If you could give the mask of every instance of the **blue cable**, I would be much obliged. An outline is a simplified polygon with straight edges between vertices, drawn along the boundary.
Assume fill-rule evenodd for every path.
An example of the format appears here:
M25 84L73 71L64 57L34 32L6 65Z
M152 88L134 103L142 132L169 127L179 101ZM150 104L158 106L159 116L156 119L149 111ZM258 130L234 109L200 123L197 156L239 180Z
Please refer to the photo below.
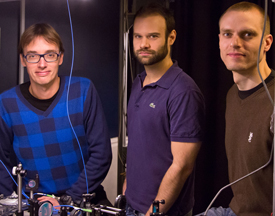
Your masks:
M68 101L70 86L72 74L74 59L74 43L73 30L71 17L69 4L68 0L67 1L68 11L70 23L71 32L72 42L72 60L71 69L70 73L68 86L67 99L66 103L67 109L67 114L70 125L75 136L79 147L83 163L83 164L85 175L86 180L87 194L89 193L88 186L88 182L86 170L85 163L83 155L79 141L77 136L73 127L70 119L68 105Z

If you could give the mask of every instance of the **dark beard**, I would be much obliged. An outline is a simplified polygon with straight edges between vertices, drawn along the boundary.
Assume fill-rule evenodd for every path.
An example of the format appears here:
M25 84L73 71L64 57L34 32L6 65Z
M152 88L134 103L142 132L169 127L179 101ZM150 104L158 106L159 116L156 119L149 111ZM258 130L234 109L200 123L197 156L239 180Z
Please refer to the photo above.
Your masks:
M146 49L141 49L136 51L135 54L136 57L141 64L146 65L152 65L157 63L161 61L167 56L168 52L167 43L167 39L165 43L158 51L157 51ZM138 53L142 51L146 51L152 54L152 56L150 57L140 57L139 58Z

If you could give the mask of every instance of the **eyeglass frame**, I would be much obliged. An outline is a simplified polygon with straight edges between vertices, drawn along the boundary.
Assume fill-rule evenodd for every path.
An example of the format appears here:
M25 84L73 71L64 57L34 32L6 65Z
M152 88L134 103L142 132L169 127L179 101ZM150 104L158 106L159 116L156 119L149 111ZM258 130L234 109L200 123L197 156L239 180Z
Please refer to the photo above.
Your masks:
M28 63L38 63L40 61L41 57L43 57L45 61L49 63L49 62L53 62L57 61L60 55L61 55L61 51L59 54L55 52L50 52L48 53L41 54L33 53L29 53L25 55L23 53L23 56L26 60ZM47 61L44 56L48 54L49 54L52 53L57 54L57 59L53 61ZM32 55L30 54L39 56L39 60L36 62L29 62L27 59L27 55Z

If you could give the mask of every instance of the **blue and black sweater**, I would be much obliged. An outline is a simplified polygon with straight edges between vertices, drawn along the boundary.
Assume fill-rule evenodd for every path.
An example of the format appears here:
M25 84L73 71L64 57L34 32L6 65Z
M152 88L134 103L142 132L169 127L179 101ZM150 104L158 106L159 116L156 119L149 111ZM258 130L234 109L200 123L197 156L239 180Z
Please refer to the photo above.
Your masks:
M68 119L66 103L69 77L61 77L60 89L52 103L45 112L34 107L25 99L20 90L20 86L17 86L5 92L0 95L0 158L10 171L15 163L22 162L23 169L27 170L27 175L23 180L23 186L38 173L40 180L39 188L38 192L54 194L59 195L65 193L73 197L74 200L81 199L81 195L87 192L86 181L80 149ZM76 77L72 77L70 87L68 104L70 119L79 141L84 157L88 181L88 188L89 192L93 192L101 183L104 179L109 169L111 162L111 146L106 122L100 100L95 88L91 81L85 78ZM9 195L14 191L14 183L4 167L0 163L0 194Z

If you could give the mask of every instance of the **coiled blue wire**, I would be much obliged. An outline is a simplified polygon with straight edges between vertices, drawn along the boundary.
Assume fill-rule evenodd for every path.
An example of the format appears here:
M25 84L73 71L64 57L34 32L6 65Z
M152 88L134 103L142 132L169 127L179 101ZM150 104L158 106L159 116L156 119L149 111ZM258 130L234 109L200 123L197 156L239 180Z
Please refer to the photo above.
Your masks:
M68 101L70 86L72 74L73 67L74 61L74 43L73 30L71 17L69 4L68 0L67 1L68 11L70 23L71 32L72 42L72 60L71 69L70 73L68 86L67 99L66 103L67 109L67 114L70 125L75 136L80 150L83 163L83 168L85 175L86 180L87 194L89 193L88 186L88 182L86 170L85 163L83 155L79 141L77 136L73 127L69 116Z

